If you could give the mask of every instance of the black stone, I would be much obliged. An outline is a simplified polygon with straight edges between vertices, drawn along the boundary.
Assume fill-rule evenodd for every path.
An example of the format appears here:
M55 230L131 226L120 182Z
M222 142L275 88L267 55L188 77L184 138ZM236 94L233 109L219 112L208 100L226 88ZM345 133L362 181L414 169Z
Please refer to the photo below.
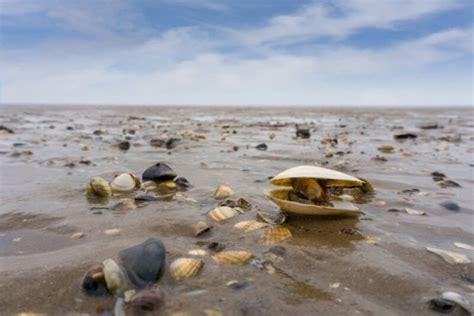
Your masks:
M403 133L401 134L396 134L392 137L394 137L394 139L399 140L412 139L416 139L418 136L416 134L412 133Z
M181 140L178 138L170 138L166 141L165 145L167 149L172 149L176 147L178 142Z
M165 258L166 252L163 244L159 239L151 238L140 244L121 251L118 256L122 265L125 269L129 278L136 287L143 288L149 284L154 282L160 278L164 271L165 265Z
M402 211L400 209L392 208L390 209L386 210L389 212L391 212L398 213Z
M139 195L134 198L135 201L140 202L148 202L159 201L160 199L156 197L149 195Z
M260 143L262 144L258 144L256 147L256 149L261 151L265 151L269 148L268 147L265 143Z
M457 203L450 201L444 201L439 204L439 205L443 207L448 210L453 211L459 211L461 209L459 205Z
M297 127L296 133L296 137L301 138L307 139L311 137L311 134L309 129L306 129Z
M130 142L128 141L122 141L124 142L120 142L118 145L119 149L126 151L130 149Z
M446 175L440 172L435 172L437 171L433 172L432 171L431 176L434 177L445 178L446 176Z
M5 126L1 125L0 126L0 131L2 131L10 134L14 134L14 131L11 129Z
M159 162L157 164L146 169L142 176L142 180L145 181L153 181L158 183L165 181L172 180L178 175L173 171L174 170L165 163Z
M431 300L430 301L430 307L431 309L444 314L450 313L454 308L456 305L452 302L448 300L441 298L435 298Z

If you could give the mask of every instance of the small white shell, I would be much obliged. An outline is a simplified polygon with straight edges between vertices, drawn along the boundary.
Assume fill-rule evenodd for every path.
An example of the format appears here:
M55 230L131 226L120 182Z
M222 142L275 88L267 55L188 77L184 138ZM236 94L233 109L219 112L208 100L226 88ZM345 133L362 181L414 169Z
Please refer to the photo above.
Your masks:
M178 258L171 263L170 267L170 271L172 275L176 280L180 280L186 278L191 277L197 274L201 268L204 263L200 260L192 258Z
M221 206L209 211L208 215L213 219L216 221L220 221L228 219L238 215L240 213L234 208L233 208L225 206Z
M207 256L208 254L209 253L205 250L201 249L193 249L188 252L188 254L196 256Z
M137 186L137 178L132 175L133 174L127 173L122 173L114 178L111 183L110 185L113 191L120 192L126 192L134 190Z

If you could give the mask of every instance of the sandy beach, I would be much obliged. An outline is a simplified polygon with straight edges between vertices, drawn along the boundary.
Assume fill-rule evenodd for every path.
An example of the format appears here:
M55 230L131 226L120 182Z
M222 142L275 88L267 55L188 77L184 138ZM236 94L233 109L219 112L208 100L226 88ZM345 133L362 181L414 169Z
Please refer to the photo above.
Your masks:
M81 278L89 268L127 248L152 237L160 239L166 247L166 269L175 258L186 256L191 249L206 249L209 242L217 242L227 250L246 250L258 259L277 249L279 253L271 271L249 264L238 266L217 264L208 256L200 257L205 264L196 276L180 281L173 280L168 269L158 283L165 295L164 304L152 314L168 316L178 311L200 316L206 311L219 311L226 315L436 315L427 302L446 291L458 292L474 305L474 271L472 263L450 263L425 248L430 247L462 254L470 261L474 260L474 250L457 247L454 242L474 246L473 188L474 116L471 108L327 108L149 107L1 106L0 125L9 129L0 133L0 303L2 315L31 312L52 315L105 315L114 308L114 296L89 297L80 290ZM253 210L222 222L211 221L206 213L218 205L213 193L220 184L228 185L237 197L244 197L254 208L276 213L281 211L264 194L271 188L268 179L284 170L298 165L314 165L336 170L369 180L376 189L375 193L356 197L355 204L364 211L360 217L332 217L288 216L284 225L293 236L272 246L261 242L262 230L245 233L234 229L235 223L256 218ZM102 203L86 198L85 189L91 177L99 176L109 180L118 172L130 172L140 177L145 169L158 162L165 162L193 186L165 200L139 203L136 209L99 209L117 204L122 197L114 196ZM207 235L195 237L192 226L203 219L214 227ZM296 125L310 129L311 138L296 138ZM157 138L167 140L175 138L168 146L151 146L150 141ZM452 201L460 210L450 210L441 205ZM398 140L393 135L407 133L416 137ZM378 148L390 144L394 149L382 153ZM127 151L118 146L125 140L131 145ZM119 229L116 235L104 234L107 229ZM258 150L256 145L267 144L267 150ZM236 281L243 286L232 287L228 281ZM79 231L85 234L80 238L70 238ZM444 174L441 182L436 173Z

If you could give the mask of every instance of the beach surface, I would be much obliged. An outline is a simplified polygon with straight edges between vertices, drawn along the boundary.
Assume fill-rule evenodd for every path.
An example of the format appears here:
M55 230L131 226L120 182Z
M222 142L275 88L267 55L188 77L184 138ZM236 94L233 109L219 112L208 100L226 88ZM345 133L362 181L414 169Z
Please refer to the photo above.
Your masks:
M114 310L114 297L90 297L81 292L81 277L91 267L127 248L152 237L161 239L166 246L167 268L174 258L188 256L189 249L206 249L205 244L216 241L227 250L246 250L257 259L276 247L281 257L273 263L274 270L260 269L253 264L238 266L216 264L209 256L201 257L205 264L197 276L181 281L174 280L167 270L158 284L165 294L164 305L153 313L166 316L179 311L201 316L208 309L228 315L436 315L427 302L448 290L462 294L474 307L474 267L472 263L451 264L425 248L432 247L465 255L472 262L474 250L457 247L454 242L474 246L473 188L474 112L467 108L329 108L147 107L3 106L0 111L0 124L12 130L0 134L0 303L2 315L29 312L63 315L84 313L94 315ZM234 223L255 218L255 212L247 212L223 222L214 222L206 213L219 204L213 193L220 184L231 187L236 197L244 197L256 208L269 212L281 212L264 194L272 187L267 180L284 170L299 165L315 165L337 170L369 180L376 189L375 193L358 197L355 202L364 211L360 217L333 218L329 217L289 216L283 225L291 231L292 237L274 245L262 243L262 230L245 233L234 228ZM120 196L99 202L86 198L85 188L92 176L99 176L109 180L118 172L132 172L140 177L145 169L158 162L165 162L194 186L168 200L142 203L134 210L96 210L119 203ZM214 227L209 234L195 238L192 226L203 219ZM151 146L150 139L177 139L171 148ZM296 125L311 129L310 139L296 138ZM440 205L447 201L456 203L460 209L455 212ZM413 133L417 138L395 140L394 134ZM384 143L395 147L391 154L377 150ZM131 143L129 150L121 150L117 144L124 141ZM105 235L107 229L120 229L119 235ZM237 288L226 285L235 280L245 285ZM433 172L443 173L442 182L433 178ZM406 208L426 213L422 215L408 214ZM77 232L85 233L81 239L70 238ZM256 145L267 144L267 150L257 150Z

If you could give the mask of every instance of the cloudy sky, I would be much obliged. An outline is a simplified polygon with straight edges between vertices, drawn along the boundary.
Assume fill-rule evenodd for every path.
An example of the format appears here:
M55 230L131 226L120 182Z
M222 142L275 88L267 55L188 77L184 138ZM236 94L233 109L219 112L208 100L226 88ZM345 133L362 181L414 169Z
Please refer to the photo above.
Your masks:
M0 0L0 103L130 104L333 105L473 105L473 6L470 0L237 0Z

